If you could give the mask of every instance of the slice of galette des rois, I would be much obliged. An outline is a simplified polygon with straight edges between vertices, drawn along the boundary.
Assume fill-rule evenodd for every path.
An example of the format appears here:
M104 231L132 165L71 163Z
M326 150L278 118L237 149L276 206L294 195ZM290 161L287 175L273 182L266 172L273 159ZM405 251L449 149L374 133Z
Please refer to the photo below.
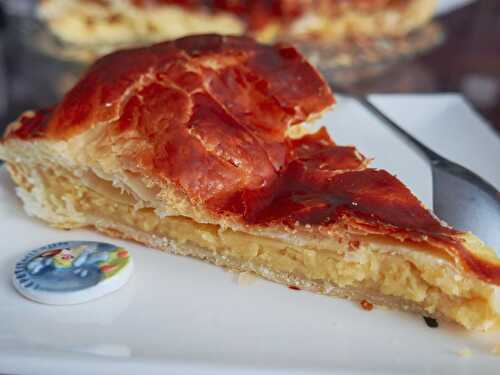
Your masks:
M9 126L0 145L0 157L5 161L27 213L60 228L92 227L113 237L131 239L171 253L196 257L233 270L251 272L270 280L314 292L373 303L459 323L468 329L487 330L500 322L500 259L473 234L457 231L440 221L395 177L384 170L368 168L368 160L353 147L336 145L324 128L308 133L306 125L334 105L333 95L321 75L290 45L263 46L248 38L196 35L147 47L116 52L97 60L68 94L53 108L26 112Z

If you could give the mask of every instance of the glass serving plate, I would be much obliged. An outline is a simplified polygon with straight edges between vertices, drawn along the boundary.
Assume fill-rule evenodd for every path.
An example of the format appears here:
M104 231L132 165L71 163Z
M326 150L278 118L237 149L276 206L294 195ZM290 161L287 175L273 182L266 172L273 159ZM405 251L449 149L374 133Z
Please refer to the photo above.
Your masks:
M329 81L347 84L353 83L378 76L396 64L427 52L443 43L445 39L445 34L440 24L434 21L404 36L394 37L366 38L360 38L332 44L295 42L296 44L312 63L318 67Z

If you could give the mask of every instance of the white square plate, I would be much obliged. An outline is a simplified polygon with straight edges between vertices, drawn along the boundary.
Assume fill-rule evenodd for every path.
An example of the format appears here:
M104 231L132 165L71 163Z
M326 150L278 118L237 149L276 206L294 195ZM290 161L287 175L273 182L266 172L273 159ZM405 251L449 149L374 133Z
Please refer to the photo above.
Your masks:
M0 373L25 374L152 374L156 373L215 374L263 374L267 373L300 374L357 374L361 373L460 374L465 373L500 374L500 359L489 352L500 340L500 334L474 334L443 323L438 329L428 329L421 317L377 308L368 313L352 302L296 291L260 279L248 287L239 287L234 274L193 259L167 255L130 242L111 240L129 249L135 260L135 273L128 285L116 293L86 304L71 306L47 306L28 301L17 294L10 282L15 260L26 251L48 243L65 240L110 240L88 230L63 231L52 229L25 215L3 168L0 172L0 237L3 241L0 256ZM438 96L378 96L373 99L401 124L436 150L476 171L500 188L500 140L457 95ZM412 151L354 102L340 98L337 108L322 120L339 144L355 144L367 156L376 158L375 166L382 167L398 175L428 206L431 201L430 170ZM467 348L473 353L469 358L460 357L459 352Z

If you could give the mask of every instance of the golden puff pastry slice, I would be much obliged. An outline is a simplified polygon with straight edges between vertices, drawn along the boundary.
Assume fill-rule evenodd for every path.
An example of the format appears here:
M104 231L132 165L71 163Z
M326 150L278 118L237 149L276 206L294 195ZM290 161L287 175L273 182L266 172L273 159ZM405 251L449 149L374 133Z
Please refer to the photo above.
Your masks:
M60 103L53 108L25 113L9 127L0 144L0 157L5 161L27 213L60 228L92 227L111 236L132 239L158 249L177 254L193 256L237 271L250 272L283 284L323 294L350 298L454 321L467 328L485 330L498 325L500 313L500 260L476 236L452 229L430 213L400 181L385 170L368 168L368 160L353 147L335 145L324 128L312 134L305 131L306 123L318 117L335 103L332 93L320 74L289 44L261 45L248 38L199 35L137 49L117 52L99 59Z

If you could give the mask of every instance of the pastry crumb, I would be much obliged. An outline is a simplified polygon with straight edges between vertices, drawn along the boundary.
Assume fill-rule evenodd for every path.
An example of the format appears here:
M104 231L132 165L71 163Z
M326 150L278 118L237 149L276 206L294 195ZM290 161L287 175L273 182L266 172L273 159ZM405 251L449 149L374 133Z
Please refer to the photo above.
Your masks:
M365 300L364 300L360 302L361 307L365 310L367 311L371 311L372 310L374 306L369 302Z
M491 353L495 355L500 356L500 342L498 343L496 343L493 348L492 347Z
M468 358L472 356L472 351L468 348L464 348L460 350L456 353L461 357L464 358Z
M249 272L241 272L238 277L238 282L239 286L244 287L250 286L252 284L256 281L256 277L253 273Z

